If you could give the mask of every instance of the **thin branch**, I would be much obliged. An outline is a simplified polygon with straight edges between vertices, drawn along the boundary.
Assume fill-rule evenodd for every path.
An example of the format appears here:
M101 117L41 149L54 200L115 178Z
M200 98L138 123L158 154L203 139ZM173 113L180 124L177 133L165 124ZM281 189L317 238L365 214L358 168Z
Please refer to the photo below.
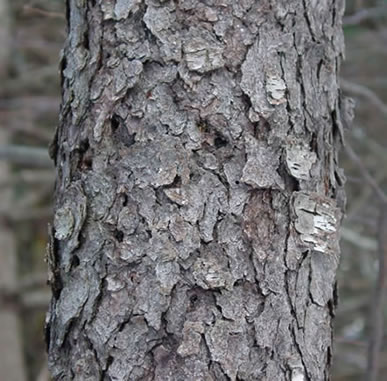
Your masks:
M35 185L52 184L54 181L54 174L52 170L39 170L35 169L33 170L23 170L14 174L6 179L2 180L0 178L0 189L6 187L12 187L19 184L31 186Z
M33 288L37 287L46 286L47 284L47 274L48 273L45 272L41 273L34 273L24 277L18 280L18 286L21 291L27 290L31 290Z
M352 128L351 133L351 135L363 145L364 144L368 147L373 154L377 155L380 159L385 161L387 165L387 151L383 145L379 142L376 141L368 136L365 129L356 125Z
M31 70L27 70L25 71L15 78L9 78L3 81L0 90L0 95L9 97L18 96L21 92L25 92L28 90L45 89L47 92L47 86L49 83L56 87L57 86L56 82L58 78L58 72L56 67L52 65L44 66ZM36 47L36 51L42 51L43 46ZM10 102L1 102L0 104L6 104ZM46 42L42 41L42 45L43 43L47 44Z
M38 208L20 209L19 208L11 211L7 210L0 210L0 215L5 217L14 222L19 222L23 221L36 220L47 219L52 217L52 209L48 207L44 208L44 207L39 208Z
M57 12L49 11L31 6L32 5L24 5L23 8L23 13L26 15L37 15L46 17L51 18L60 19L64 20L65 18L64 14Z
M44 148L38 148L25 146L15 145L0 145L0 159L4 159L9 161L13 163L29 166L45 168L52 168L53 166L48 154L48 150Z
M351 26L360 24L366 21L371 20L378 19L387 13L387 7L385 6L378 6L380 7L376 7L363 9L359 11L352 15L344 17L343 20L343 25L346 26Z
M370 337L368 349L368 356L366 378L367 381L379 381L380 360L383 336L384 336L384 309L386 296L387 276L387 205L384 205L380 215L378 240L379 244L379 265L378 278L376 284L373 304L372 307L372 331Z
M0 299L2 302L7 301L7 302L23 309L46 309L50 301L51 293L47 286L43 288L36 290L25 290L5 288L5 287L0 288Z
M362 187L361 194L355 199L351 202L351 206L347 212L347 221L353 221L356 217L366 205L370 198L373 194L373 188L369 187ZM386 178L387 174L383 166L377 169L377 171L374 176L375 181L378 185L382 183ZM363 181L364 184L364 178Z
M345 91L355 95L361 96L366 98L373 104L387 117L387 105L380 99L378 95L367 87L341 78L340 80L341 88Z
M364 179L375 192L382 203L379 226L378 246L379 256L378 260L379 264L378 277L376 284L374 300L371 306L372 314L371 320L372 324L372 332L370 336L368 349L367 370L365 377L365 381L378 381L379 377L380 360L383 334L384 328L384 308L386 296L387 276L387 196L369 172L361 160L347 143L345 149L350 158L356 163L360 170Z
M15 201L14 205L3 208L0 208L0 210L6 215L14 216L19 214L22 215L27 211L31 210L35 205L43 204L41 203L50 196L52 192L49 188L45 187L37 188L32 192L25 192L22 197Z
M21 305L24 309L41 309L45 310L48 306L51 296L51 292L48 290L41 289L43 290L24 292L23 291L20 295L20 299Z
M10 132L16 134L16 133L28 135L37 139L41 142L45 143L50 141L52 139L53 133L42 128L37 127L30 123L21 120L20 124L13 123L9 123L9 125L8 126L4 126L4 128L8 128ZM0 110L0 117L2 113Z
M381 189L379 185L372 176L364 165L362 161L359 157L353 150L348 143L345 146L345 150L348 155L356 164L361 172L361 173L363 177L371 188L373 189L380 200L383 204L387 205L387 196L385 192Z
M336 343L345 344L349 344L361 347L365 347L367 346L367 342L366 341L351 339L344 337L340 337L336 336L334 340Z
M346 227L342 227L341 230L341 237L350 243L364 250L371 251L376 251L378 246L378 245L377 241L369 237L364 236Z

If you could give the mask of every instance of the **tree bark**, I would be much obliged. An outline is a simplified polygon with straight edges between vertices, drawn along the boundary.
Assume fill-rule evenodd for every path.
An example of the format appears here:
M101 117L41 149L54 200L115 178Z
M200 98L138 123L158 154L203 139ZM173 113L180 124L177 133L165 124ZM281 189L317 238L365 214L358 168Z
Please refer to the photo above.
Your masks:
M57 169L55 214L48 253L53 296L47 320L47 338L50 370L55 380L269 380L315 381L328 380L332 354L332 320L335 308L335 276L339 258L338 235L343 199L343 176L337 165L337 148L343 139L337 74L343 53L342 1L282 0L242 1L68 0L67 15L69 32L61 65L63 98L60 124L50 150Z

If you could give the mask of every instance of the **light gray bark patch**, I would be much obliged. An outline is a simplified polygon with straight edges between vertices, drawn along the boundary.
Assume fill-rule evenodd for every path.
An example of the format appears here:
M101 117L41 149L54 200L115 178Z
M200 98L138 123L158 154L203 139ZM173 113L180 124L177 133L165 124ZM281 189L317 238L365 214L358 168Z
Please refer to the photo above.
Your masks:
M211 355L211 359L219 363L223 370L230 380L235 381L239 367L249 353L248 343L243 329L239 324L223 320L217 320L214 326L207 328L205 335L206 342L208 346Z
M71 210L67 207L62 207L56 211L54 218L54 222L55 236L58 240L64 240L70 236L74 229L74 222L75 224L74 216Z
M267 296L266 295L263 311L258 317L254 319L254 323L256 339L257 344L261 347L271 349L275 344L277 335L279 335L279 326L281 319L286 319L286 315L288 314L287 308L287 304L283 296L276 296L272 294Z
M252 194L248 202L245 207L244 213L243 230L250 242L255 256L259 262L263 263L267 257L271 255L272 249L271 242L274 242L275 236L274 213L271 207L271 198L269 192L259 191ZM271 217L266 220L261 217L265 215L265 217Z
M227 255L231 273L234 280L246 280L254 282L254 270L251 266L250 255L251 253L249 244L245 241L243 231L240 223L237 218L227 216L220 221L217 228L217 237L218 241L222 246Z
M135 184L140 188L144 188L148 186L158 187L172 184L177 175L184 179L190 174L185 159L187 157L185 152L179 141L172 138L165 138L159 140L159 141L144 143L139 142L131 146L126 157L123 158L123 164L133 173L135 180Z
M303 142L293 141L295 142L289 142L289 144L286 148L286 161L288 169L291 175L297 179L302 180L309 180L311 176L310 172L313 165L317 160L317 156L314 152L310 151L309 147Z
M161 292L166 295L170 295L173 288L177 283L180 279L179 274L180 276L180 272L179 265L174 261L170 261L166 262L162 262L157 264L155 269L156 277L159 282L159 288Z
M271 75L269 74L266 78L266 91L268 98L269 103L273 105L277 105L279 104L286 103L286 99L285 95L286 91L286 85L283 79L275 75Z
M169 199L177 204L181 206L187 205L189 202L189 198L191 197L190 192L191 194L190 189L184 188L167 188L163 191Z
M66 60L66 67L62 72L63 78L71 84L71 88L64 92L64 98L70 103L72 111L72 124L77 125L86 109L89 99L90 80L93 74L93 69L86 70L90 57L90 52L84 46L84 37L87 29L86 14L86 7L78 7L74 0L72 0L70 7L69 28L72 32L66 42L66 44L71 52L72 60Z
M214 379L209 375L208 364L206 360L205 351L202 349L199 355L182 358L168 348L163 345L161 345L154 350L154 356L156 364L156 368L154 374L154 381L174 381L177 379L195 379L212 381Z
M140 59L144 63L151 56L152 44L145 37L145 32L141 24L141 19L135 14L129 17L125 20L114 24L115 31L115 35L117 39L116 44L117 42L119 52L129 59Z
M221 288L232 289L234 281L227 264L227 260L223 254L221 248L216 244L209 243L203 250L207 253L205 257L198 258L193 265L193 276L197 285L206 290L211 289L216 289Z
M54 222L55 236L58 240L63 241L63 250L61 258L61 266L65 272L69 271L71 264L72 253L79 246L79 235L83 226L86 216L87 209L86 204L86 197L80 182L74 182L64 194L63 199L62 207L57 210L54 217Z
M226 162L223 167L223 170L229 185L229 209L232 214L237 215L241 215L246 201L249 197L248 188L241 180L244 163L244 155L238 154L233 157Z
M66 286L62 289L60 297L56 305L56 309L58 314L58 323L61 328L57 333L56 340L55 344L61 346L64 340L67 328L73 319L79 317L80 314L89 294L89 288L87 271L82 270L74 271L71 276L67 279Z
M294 306L297 318L297 325L301 330L305 325L306 308L309 303L310 281L310 264L311 258L307 257L301 264L298 271L296 275L295 289L295 293L294 295L295 299Z
M304 341L301 345L301 351L304 358L304 363L308 371L308 376L314 380L324 380L323 371L328 361L328 353L327 349L332 346L332 336L329 327L329 321L327 318L329 311L325 308L313 304L307 307L305 319L304 337Z
M97 360L93 351L87 348L79 348L79 356L76 357L73 365L72 370L76 372L72 379L75 381L92 381L97 379L101 376L101 371L98 365Z
M240 366L238 373L239 378L243 380L259 380L263 376L265 368L267 364L263 358L262 354L262 350L255 345L250 343L250 351L248 355Z
M293 270L293 271L297 270L302 258L303 254L301 249L300 249L303 245L299 235L295 228L292 226L286 241L286 250L285 263L288 269Z
M203 73L220 68L225 65L222 54L224 46L218 42L210 32L203 28L191 27L188 32L183 42L184 59L189 70Z
M189 288L187 285L183 285L180 287L176 287L173 291L171 295L171 300L169 308L165 315L166 320L167 322L166 326L166 330L168 333L175 334L177 338L182 338L183 329L186 319L186 314L190 304L188 292Z
M177 188L171 188L164 191L168 198L182 206L180 209L180 215L188 222L194 225L200 219L199 226L201 238L207 242L211 241L213 229L217 219L217 215L218 211L224 212L227 207L226 189L216 176L206 171L200 171L201 176L196 184L192 182L191 184Z
M115 182L112 176L107 174L103 174L96 171L92 171L85 174L85 193L87 196L87 200L90 205L90 209L91 213L96 220L101 219L108 214L109 210L112 205L114 201L115 195Z
M160 47L160 53L162 58L165 62L174 61L180 62L182 55L182 48L181 35L175 25L176 16L173 3L169 3L164 6L158 6L148 5L146 12L143 19L147 27L158 40Z
M138 5L142 3L142 0L116 0L116 3L114 9L114 14L117 20L119 20L127 18L131 12L136 12L140 6Z
M218 294L216 296L217 305L221 307L222 315L229 320L237 321L244 319L251 321L258 316L262 308L263 300L258 289L253 283L247 282L243 282L243 284L236 286L231 290L223 290Z
M218 213L220 209L221 205L219 199L218 200L219 194L213 193L208 196L205 207L203 218L199 221L200 233L201 237L203 241L207 243L213 240L213 231L218 219Z
M130 319L119 333L112 343L111 355L114 360L112 364L109 365L108 373L112 380L121 381L129 380L132 376L140 380L145 374L145 366L149 365L150 360L146 355L149 346L148 341L152 340L148 335L148 327L143 317L138 316ZM154 335L153 339L157 339L157 335Z
M245 136L246 145L247 161L243 169L243 174L241 180L254 188L263 188L284 189L284 182L277 172L279 165L279 158L280 154L279 151L271 147L269 147L251 136Z
M264 293L271 292L276 294L281 293L281 290L283 290L285 281L284 277L286 269L281 256L275 256L275 253L270 253L271 257L266 262L264 268L264 278L260 285ZM280 236L277 235L276 239L281 243Z
M114 283L114 285L110 279L110 286L111 290L104 291L104 296L108 296L98 307L93 320L88 327L87 331L93 342L94 347L97 349L101 356L106 354L109 348L107 343L113 335L114 332L119 328L120 324L127 319L130 312L134 306L134 297L129 293L128 289L131 290L130 284L126 289L119 288L126 285L117 278ZM118 288L115 291L114 288Z
M167 125L172 134L176 136L182 134L187 123L187 117L186 113L181 111L177 109L176 105L173 99L173 93L167 84L162 84L151 90L151 93L149 98L153 103L149 105L148 111L152 110L155 115L159 114L160 122L163 124ZM176 72L173 72L172 75L176 75ZM167 75L169 73L164 73Z
M133 88L139 79L139 76L143 70L143 66L140 60L134 60L130 61L124 57L121 61L117 68L114 69L112 74L113 80L114 91L115 95L118 99L128 91L128 89Z
M285 91L287 87L282 75L280 60L277 54L278 51L285 50L291 41L291 37L281 33L277 33L273 30L267 30L264 26L259 36L249 49L246 58L241 68L242 73L241 86L242 90L250 99L253 111L264 118L268 118L271 114L275 113L275 106L286 102Z
M214 25L214 30L217 35L223 37L226 47L223 53L223 56L227 67L233 70L239 70L241 64L243 63L246 56L247 49L254 41L255 36L242 20L244 16L234 16L233 19L224 17Z
M115 17L114 12L114 10L117 0L106 0L102 2L100 6L103 14L103 20L107 20L111 19Z
M139 223L139 217L137 211L137 206L133 203L123 207L119 213L118 219L117 228L121 231L126 235L132 235L136 230Z
M136 187L131 191L131 196L138 206L140 216L144 218L146 222L149 226L152 226L154 217L155 215L156 193L154 189L150 187L147 187L143 189Z
M311 264L311 279L310 290L314 303L315 303L323 307L327 305L329 301L331 301L333 297L333 290L335 282L336 277L336 273L338 265L338 260L335 256L329 255L328 256L323 253L317 252L312 253Z
M204 332L204 326L202 322L193 322L187 321L184 323L183 334L183 339L182 343L178 346L177 352L180 356L185 357L196 354L200 353L200 344L202 339L202 335Z
M297 217L294 224L296 230L300 233L300 237L303 242L308 245L314 250L324 253L327 255L337 253L338 249L338 226L340 222L341 211L336 206L334 200L324 197L316 193L298 192L294 192L293 207Z
M118 254L113 256L114 259L119 258L128 263L134 263L139 260L146 255L146 253L149 247L149 239L147 234L144 232L140 234L133 234L127 237L123 237L123 242L116 246L116 253ZM140 229L144 230L145 228Z
M111 75L107 73L102 73L96 77L91 85L90 96L91 101L97 101L103 93L104 89L110 85L113 79Z
M157 280L153 278L152 274L144 274L135 292L135 297L137 302L132 312L144 316L148 325L156 330L159 330L161 325L161 318L164 312L168 309L170 298L161 291Z
M180 258L184 260L188 258L194 251L200 247L200 236L199 231L196 226L192 226L189 222L185 221L180 215L174 215L171 219L169 225L169 230L177 243L178 243L178 254Z

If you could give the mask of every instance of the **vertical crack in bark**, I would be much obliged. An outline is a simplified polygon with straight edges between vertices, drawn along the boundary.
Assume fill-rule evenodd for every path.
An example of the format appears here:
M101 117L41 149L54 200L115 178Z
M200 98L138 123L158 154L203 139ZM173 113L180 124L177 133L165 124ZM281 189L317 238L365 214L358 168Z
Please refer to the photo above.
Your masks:
M313 5L314 4L309 2L308 5L306 0L302 0L304 11L304 18L306 22L309 32L310 36L314 42L315 40L316 42L315 36L313 30L313 25L311 20L310 19L308 12L309 7L312 7Z

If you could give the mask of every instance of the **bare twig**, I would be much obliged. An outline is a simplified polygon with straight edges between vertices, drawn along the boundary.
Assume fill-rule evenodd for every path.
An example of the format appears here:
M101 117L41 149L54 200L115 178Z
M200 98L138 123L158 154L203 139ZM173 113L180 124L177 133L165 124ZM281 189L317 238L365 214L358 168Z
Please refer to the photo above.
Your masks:
M24 5L23 9L23 13L26 15L37 15L46 17L50 18L61 19L65 19L65 18L64 14L57 12L49 11L31 6L32 5Z
M369 187L362 187L362 193L356 199L351 202L351 206L347 213L347 221L353 221L359 213L366 205L370 198L373 194L373 188ZM377 171L373 177L375 181L378 185L382 183L386 178L387 174L383 166L377 169ZM364 178L363 181L364 183Z
M16 222L34 220L48 219L48 218L52 217L52 208L47 208L41 207L43 208L29 208L28 210L22 209L16 209L12 211L0 211L0 214L3 215L11 221Z
M46 309L49 303L50 299L51 293L47 286L36 290L21 290L18 288L12 289L8 288L0 288L0 299L4 304L4 301L19 308L24 309Z
M343 20L343 24L344 26L348 26L357 25L369 20L377 19L381 17L387 13L387 7L385 6L378 6L380 7L366 8L361 10L352 15L344 17Z
M337 337L336 335L335 339L334 339L336 343L347 344L349 344L361 347L365 347L367 346L367 342L362 340L348 339L350 338L341 337Z
M0 189L6 187L11 187L19 184L32 186L35 185L52 184L54 181L54 175L53 171L49 170L40 170L34 169L32 170L23 170L11 176L4 180L0 179Z
M47 168L52 168L53 166L48 154L48 150L44 148L38 148L25 146L15 145L0 145L0 159L4 159L14 163L29 166Z
M41 309L45 310L48 306L50 300L51 294L51 292L47 289L43 289L39 290L26 292L21 292L20 297L21 307L25 309Z
M39 89L47 88L47 84L51 83L56 86L56 81L58 77L58 69L54 66L51 65L47 66L43 66L36 69L27 70L20 75L15 78L10 78L3 81L0 90L0 95L13 96L17 96L21 92L32 89L34 90ZM43 47L36 47L36 51L42 51ZM47 44L47 42L42 41L41 44ZM6 104L10 102L0 102Z
M53 133L42 128L37 127L32 124L34 123L30 123L25 121L19 121L19 123L10 123L9 125L9 129L11 133L21 133L27 135L28 135L37 139L41 142L44 143L49 142L52 138ZM1 111L0 114L1 116Z
M384 308L386 296L387 276L387 204L382 208L379 224L379 235L378 239L379 245L379 267L377 283L376 283L374 299L372 307L372 331L370 337L368 349L368 357L366 379L368 381L378 381L379 379L380 357L383 337L384 335Z
M387 151L383 145L379 142L371 138L367 135L365 130L361 127L355 125L351 132L351 135L360 142L361 142L362 145L367 145L370 150L373 154L377 155L380 159L385 161L387 165Z
M364 236L348 228L342 226L341 231L341 237L352 244L355 245L364 250L371 251L376 251L378 246L377 241L369 237Z
M350 158L356 163L360 170L364 179L374 191L380 200L382 204L379 226L378 248L379 254L378 263L379 261L378 278L376 283L374 300L371 306L372 314L371 318L372 326L372 331L370 337L368 349L368 353L367 370L365 378L366 381L378 381L383 333L384 325L384 306L386 297L387 275L387 195L380 187L353 149L347 144L345 149Z
M378 197L382 203L387 205L387 196L385 192L381 189L379 185L372 176L364 165L362 161L359 157L353 150L348 143L345 146L345 150L348 155L351 159L351 160L355 162L361 172L361 173L363 177L371 188L373 189Z
M373 104L387 117L387 105L380 99L378 95L367 87L341 78L340 80L341 88L345 91L355 95L361 96L366 98Z
M19 279L18 284L19 289L22 291L26 290L30 290L33 288L37 287L46 286L47 284L47 274L48 273L45 272L41 273L34 273Z

